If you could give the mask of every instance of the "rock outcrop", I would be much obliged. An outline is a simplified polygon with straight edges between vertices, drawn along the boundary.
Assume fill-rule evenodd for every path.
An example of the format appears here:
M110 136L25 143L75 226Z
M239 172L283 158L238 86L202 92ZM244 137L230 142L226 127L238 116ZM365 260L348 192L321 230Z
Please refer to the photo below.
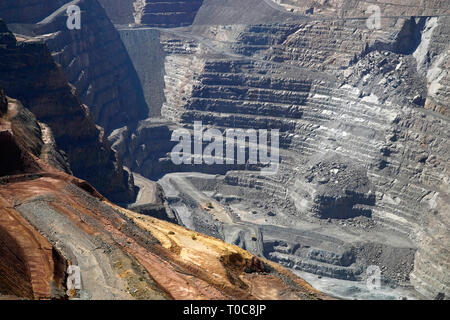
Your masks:
M444 0L434 0L425 2L420 0L390 2L378 1L354 0L355 1L335 0L331 1L327 0L274 0L268 0L280 5L283 9L293 12L310 15L337 16L346 18L366 16L375 12L368 9L376 5L380 8L380 13L384 16L428 16L444 14L449 14L448 1Z
M0 18L4 19L8 23L22 23L31 24L36 23L48 16L48 13L54 11L60 7L63 3L69 2L69 0L50 0L46 1L32 0L4 0L0 5Z
M37 24L34 29L34 34L43 35L42 39L46 42L56 62L61 64L70 83L76 87L83 102L90 107L95 122L104 128L107 133L115 129L147 117L149 112L137 74L117 31L109 20L103 8L96 0L82 0L70 3L79 6L82 11L82 26L80 30L69 30L66 26L67 17L65 13L66 5Z
M123 25L132 25L136 26L143 25L150 27L159 27L164 28L181 27L191 25L194 20L197 13L204 0L167 0L163 1L159 0L99 0L113 23Z
M53 296L62 298L65 294L61 291L64 286L66 262L56 251L52 250L52 245L29 224L24 218L17 215L9 207L5 198L0 197L0 241L1 245L0 254L2 258L0 262L0 296L6 294L11 296L35 299ZM50 132L41 131L40 125L32 113L23 107L20 102L6 97L0 87L0 103L4 108L0 116L0 147L2 151L2 156L0 160L0 184L4 186L5 180L12 176L31 176L49 168L48 164L57 165L61 168L67 165L59 153L60 164L48 157L42 156L46 150L53 149L54 154L58 154L56 146L48 141L52 141ZM47 164L40 162L39 157L46 160Z
M193 22L198 10L202 4L203 0L191 0L187 1L173 0L168 1L152 0L138 0L134 2L135 12L135 23L139 25L144 25L158 27L180 27L189 25Z
M0 116L0 148L2 155L0 163L0 297L5 296L24 299L252 299L328 299L328 297L315 290L307 283L276 264L256 257L240 248L166 222L121 208L109 202L86 182L56 169L44 159L39 159L35 153L52 135L29 125L34 118L18 101L9 99L6 112ZM0 89L0 102L4 103L5 97Z
M72 173L67 158L64 153L59 150L54 139L50 128L44 123L39 122L35 117L28 109L24 108L20 101L6 97L0 88L0 104L3 103L5 107L4 112L0 112L0 115L5 122L2 133L5 144L9 144L10 148L4 148L4 155L1 160L2 162L1 168L2 176L16 172L29 173L36 169L34 162L22 149L22 145L31 152L33 156L37 157L56 168L67 173Z
M54 61L49 50L45 44L32 38L28 39L19 38L18 42L8 30L2 20L0 26L1 33L0 54L0 85L8 96L19 100L36 115L38 119L48 125L54 136L59 148L64 151L67 156L72 172L76 175L91 182L100 190L113 201L125 202L134 200L134 191L131 176L122 168L121 161L111 149L102 129L97 127L93 120L88 107L82 103L73 87L68 82L62 69Z
M165 87L161 115L172 124L191 129L194 121L202 121L204 126L222 131L231 128L279 130L281 164L277 175L268 176L233 166L221 166L226 173L221 177L172 172L207 172L211 167L206 165L164 166L169 174L161 181L184 225L223 238L292 268L341 279L363 279L368 265L379 264L386 282L394 286L413 284L419 293L431 299L441 293L448 297L448 252L437 242L449 244L447 212L449 164L448 143L448 25L447 8L443 2L433 1L426 5L385 4L381 29L369 30L360 9L370 3L364 1L323 3L330 11L291 12L269 1L226 1L205 0L192 27L161 32L157 38L164 49ZM166 164L172 145L158 150L158 160L152 162L151 143L144 146L145 138L138 137L148 131L132 130L120 139L113 135L115 147L135 171L154 178L154 168ZM330 13L342 12L342 19L330 19ZM254 10L247 13L242 6L253 5ZM430 229L434 227L440 230L434 237ZM210 172L223 175L220 168ZM130 28L119 32L133 32Z
M60 270L76 261L84 272L89 269L83 261L97 261L101 267L90 274L87 289L74 293L80 297L139 298L269 298L310 297L303 289L279 286L279 275L262 256L298 272L308 272L336 279L365 281L367 267L377 265L382 272L383 286L405 290L414 298L446 298L450 297L449 172L449 8L447 0L377 2L360 0L348 1L245 0L161 1L82 0L73 2L83 7L84 29L69 31L65 26L67 1L49 1L47 7L25 0L9 6L0 5L0 16L7 10L15 32L23 35L19 42L0 23L0 69L0 83L7 95L18 98L52 129L58 147L67 152L72 172L81 177L88 171L91 182L103 192L112 193L108 186L126 185L127 175L94 122L104 125L111 143L130 171L138 173L140 193L133 207L145 214L139 215L109 204L88 184L61 173L55 174L45 162L68 172L63 152L42 150L42 142L24 143L14 131L3 129L0 141L10 151L7 160L19 166L3 166L7 188L0 188L9 215L26 219L0 229L0 237L16 255L7 255L7 262L0 265L8 276L0 279L0 290L30 298L61 295ZM275 175L260 174L261 165L173 164L171 132L179 127L192 132L194 121L202 121L205 129L278 129L280 164ZM57 258L41 255L41 261L49 261L41 278L54 280L55 293L21 262L30 259L20 251L23 243L38 253L38 242L58 253ZM380 297L341 282L337 295L349 297ZM236 245L254 254L159 220L148 215L155 215ZM34 242L8 230L24 230L32 225L42 234ZM35 36L46 42L62 69L57 68L45 46L34 41ZM122 266L133 266L130 278L118 279ZM373 18L375 4L382 15L376 26L366 22ZM62 225L69 227L70 238L51 231ZM261 280L273 288L273 295L263 288L256 293L248 288L260 288ZM47 132L43 125L29 121L32 132ZM160 188L145 178L158 179L166 196L155 196ZM82 100L68 86L61 69L78 90ZM114 53L110 69L104 59L110 51ZM0 114L6 114L5 101L0 99ZM140 121L147 114L163 118ZM93 121L82 102L92 107ZM276 278L274 284L268 282L267 273ZM392 298L390 288L380 296ZM34 18L27 9L36 6ZM95 185L102 174L104 185ZM128 187L115 188L121 195ZM88 166L92 171L80 169L79 164ZM115 32L106 13L119 30ZM184 269L195 277L186 279ZM7 266L16 262L17 271ZM99 274L112 274L105 280ZM143 106L144 96L150 111ZM22 50L21 60L14 58ZM64 129L59 123L69 121ZM250 152L251 142L244 150Z

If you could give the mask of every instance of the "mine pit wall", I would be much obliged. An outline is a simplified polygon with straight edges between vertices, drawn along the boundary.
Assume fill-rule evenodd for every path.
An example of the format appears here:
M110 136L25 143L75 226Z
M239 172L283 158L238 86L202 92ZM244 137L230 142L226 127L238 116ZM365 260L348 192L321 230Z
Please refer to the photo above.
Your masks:
M17 297L28 299L43 299L60 298L65 297L67 260L52 246L45 237L41 235L38 231L14 210L5 208L1 213L0 222L0 255L2 258L0 261L0 295L11 295Z
M109 132L130 122L143 119L149 114L137 75L118 34L103 8L97 0L52 0L43 2L32 0L23 0L13 4L9 3L5 6L11 8L22 14L15 15L0 4L0 18L3 18L13 32L34 37L37 36L47 44L55 61L61 65L69 82L75 86L84 103L89 106L95 121ZM66 9L70 4L79 6L82 13L80 30L69 30L67 26L67 16Z
M165 84L164 80L165 68L164 62L165 58L165 53L161 45L160 38L160 32L155 29L118 29L119 33L138 75L144 94L145 99L149 109L149 117L157 117L161 115L161 108L165 100L164 92Z
M137 71L149 109L149 117L158 117L163 116L165 119L177 122L181 121L181 113L179 107L185 104L187 99L190 95L196 82L195 79L202 71L204 64L204 60L191 55L198 50L198 45L194 42L188 41L163 33L156 29L139 29L119 28L118 30L121 38L132 61Z
M199 9L204 0L98 0L105 9L109 17L114 24L125 25L143 25L153 27L169 28L180 27L191 25Z
M66 25L67 17L64 10L61 12L57 11L35 26L34 32L42 36L52 53L53 57L57 63L61 64L70 83L76 87L81 99L90 109L95 122L104 128L107 133L115 129L135 121L146 118L148 111L136 71L114 26L109 20L102 6L96 1L81 0L77 3L83 12L81 30L69 30Z
M203 2L203 0L162 0L164 1L156 0L136 0L134 4L135 11L134 14L136 24L159 27L167 27L169 28L186 26L191 25L199 9Z
M193 92L196 81L195 77L201 70L203 66L203 60L191 56L175 55L166 58L166 70L165 81L166 85L165 89L166 101L163 105L161 114L165 118L175 122L181 122L183 114L183 107Z
M428 90L428 95L425 104L425 108L438 112L448 117L450 116L450 108L448 104L448 94L450 91L450 72L443 72L450 69L450 52L448 49L448 44L450 41L450 17L428 18L425 26L428 30L427 34L424 38L425 47L419 51L419 62L418 67L421 72L427 70Z
M166 35L160 35L159 41L165 52L164 67L164 92L162 116L176 123L189 126L196 120L221 129L229 127L250 128L279 128L282 133L280 144L283 163L278 176L262 177L258 174L240 171L227 173L225 180L228 185L246 187L282 200L288 195L293 199L304 199L301 205L296 207L298 215L314 213L313 199L328 195L317 193L318 187L315 183L303 182L305 188L296 188L296 178L318 173L306 170L315 160L333 154L348 160L364 171L373 186L370 194L349 192L349 203L356 199L355 211L366 212L381 227L411 239L419 246L411 279L417 290L432 299L440 292L449 293L448 278L443 270L448 270L448 252L439 245L435 255L426 254L437 242L428 229L420 226L424 218L432 224L445 223L433 217L428 218L433 197L442 198L447 192L436 193L448 169L439 159L446 159L445 150L448 119L436 117L416 107L409 100L400 104L378 99L385 93L377 92L375 96L365 91L364 84L359 88L330 76L319 80L305 68L295 74L283 73L283 65L276 64L266 70L263 63L222 57L215 58L203 55L205 47L196 41ZM362 41L355 46L351 39L357 24L351 22L344 24L336 23L330 32L322 22L314 22L295 31L292 26L250 26L237 38L242 45L231 46L233 52L252 57L256 57L310 69L321 69L346 74L345 69L360 61L383 61L383 54L377 55L376 50L388 51L388 60L410 54L422 43L421 34L428 24L429 19L409 19L396 24L397 37L389 39L389 34L357 32ZM441 57L446 44L444 18L440 18L434 43L436 53L432 55L431 65ZM442 106L429 108L445 113L446 79L438 78L440 88L432 98ZM337 271L330 265L320 267L324 274L346 277L357 277L355 270ZM297 263L300 268L312 270L318 266L314 261L309 265L302 260ZM434 141L418 147L418 141L428 141L429 134L435 136ZM274 251L274 259L281 262L283 257ZM442 243L448 243L448 237L442 232ZM446 69L445 63L440 63L438 69ZM287 266L294 261L287 255ZM397 80L389 78L395 89ZM172 172L182 168L166 167ZM257 51L251 44L258 40ZM407 52L399 51L400 42ZM438 204L434 209L441 213L442 209ZM329 41L335 34L339 35L335 41ZM192 171L186 167L180 171ZM409 38L413 40L409 43L404 42ZM400 78L403 71L397 70ZM428 268L433 271L427 275Z
M20 297L25 297L31 300L34 296L32 288L30 276L23 253L20 247L6 231L0 226L0 243L3 243L0 247L0 254L1 258L0 263L0 294L7 295L14 295ZM14 269L10 267L14 265Z
M122 202L131 201L134 197L134 191L131 186L127 172L122 169L120 161L111 149L101 128L96 126L89 112L69 83L64 73L59 65L55 63L47 46L39 41L16 41L15 37L11 34L4 23L0 20L0 44L6 44L6 46L0 46L1 67L5 72L0 73L0 84L8 96L18 99L35 114L38 119L48 124L51 129L59 148L65 151L74 174L89 181L100 191L114 201Z
M136 131L132 131L127 128L123 128L112 133L109 138L113 147L124 161L124 165L131 170L153 180L158 180L167 173L178 172L199 172L213 174L225 174L230 170L243 170L249 167L245 165L201 165L185 164L177 165L173 163L170 153L178 142L171 142L172 131L180 127L172 123L153 123L150 119L141 122ZM204 141L203 148L205 148L208 143Z
M339 90L340 92L330 90L331 84L317 84L311 87L311 83L306 82L297 88L294 81L286 87L277 88L277 79L269 79L272 83L263 78L259 79L254 75L245 75L245 71L235 73L231 70L239 69L239 64L231 63L232 67L227 67L228 62L222 61L205 63L201 58L194 58L186 48L187 42L179 40L174 40L163 43L165 47L170 49L165 60L165 101L162 110L165 117L176 122L183 122L188 124L194 120L202 120L207 124L226 127L233 121L233 126L246 128L250 123L247 114L274 116L278 113L275 107L272 111L270 104L280 100L279 96L271 96L271 90L275 89L287 91L285 103L305 104L306 99L311 106L321 106L332 103L335 107L329 108L321 114L308 108L292 108L292 119L303 119L312 124L327 121L333 117L327 116L344 101L350 95L352 101L358 101L358 97L349 90ZM312 141L317 139L317 129L302 123L292 126L288 120L271 119L259 120L260 124L256 123L253 116L250 128L258 125L262 128L275 126L284 131L292 131L296 128L312 131L310 136L303 142L293 140L291 144L299 144L303 155L311 153ZM250 83L256 88L237 92L228 91L225 87L231 83ZM228 112L231 116L220 115L219 108L214 114L216 104L219 107L227 106ZM361 159L367 159L363 164L370 164L372 158L366 154L359 157L352 157L361 163ZM362 129L367 131L367 145L372 137L371 129L360 128L358 135L361 135ZM241 106L235 102L245 97L253 100L252 104L247 102ZM366 104L366 109L370 118L377 115L371 111L371 104ZM382 129L376 136L382 139L384 134ZM332 100L328 102L326 96L334 96ZM348 124L343 123L339 126L347 126L351 129ZM382 123L386 121L381 119L376 123ZM346 157L351 155L345 151ZM324 61L316 62L321 65ZM268 82L270 87L265 88ZM279 83L284 83L280 78ZM350 107L357 112L355 107ZM377 127L374 122L373 128ZM345 37L349 36L344 32ZM260 103L264 99L264 104Z
M338 239L324 237L320 239L323 243L321 248L317 248L317 234L316 239L312 240L311 235L307 231L300 235L298 233L290 236L296 239L287 240L289 237L279 235L277 240L277 233L265 234L264 245L264 251L268 253L268 258L288 268L313 273L322 276L343 280L360 281L365 279L367 266L372 265L385 266L382 281L386 284L390 285L395 283L394 280L408 286L409 276L413 268L414 257L416 253L416 249L412 248L405 248L393 246L389 244L369 243L368 242L360 243L347 244Z
M422 0L415 0L388 2L376 2L364 0L348 1L344 0L326 1L302 0L269 0L283 6L287 10L293 10L299 13L314 14L327 16L352 17L360 17L362 13L366 12L369 6L375 4L379 6L384 15L420 16L429 16L441 13L441 14L448 13L448 2L444 0L427 1L425 5Z

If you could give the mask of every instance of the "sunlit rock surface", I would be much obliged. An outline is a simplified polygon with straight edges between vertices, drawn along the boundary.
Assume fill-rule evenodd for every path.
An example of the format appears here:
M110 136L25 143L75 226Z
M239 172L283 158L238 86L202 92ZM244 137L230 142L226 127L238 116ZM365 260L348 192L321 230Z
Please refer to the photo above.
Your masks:
M111 148L102 128L97 127L87 106L83 104L73 86L67 82L67 78L59 65L55 63L49 50L45 44L33 38L15 38L1 20L0 25L0 45L0 67L2 71L0 75L0 84L8 96L20 100L27 108L33 112L39 120L47 125L52 131L59 148L63 151L73 173L79 177L88 180L112 200L120 202L134 201L134 188L128 172L122 168L120 160Z
M314 289L307 283L276 264L257 257L237 247L179 226L121 208L109 202L86 182L58 170L38 156L50 134L28 124L37 122L33 115L16 100L8 99L7 111L0 116L0 147L5 157L1 157L0 186L0 296L32 299L219 299L322 299L327 297ZM68 287L67 276L68 269L76 266L82 281L73 288ZM0 90L0 102L4 103L6 97Z
M118 27L133 61L142 66L141 79L149 75L143 70L156 70L154 60L145 63L138 53L140 48L164 60L164 86L158 77L158 87L163 87L161 133L178 126L192 130L194 121L202 121L207 128L279 129L281 164L277 175L264 176L250 167L194 165L175 166L169 159L173 144L167 141L167 134L148 136L156 126L148 121L133 129L117 132L109 137L131 170L160 181L179 219L186 226L224 239L294 269L338 279L365 280L368 265L380 266L386 286L412 288L411 296L432 298L449 295L449 254L448 211L449 156L448 81L449 28L448 7L444 2L379 4L382 14L380 29L368 29L368 2L317 2L288 7L271 1L226 1L205 0L199 10L192 26L180 29L152 30ZM153 43L139 43L137 33L153 33Z
M86 179L75 170L79 164L95 167L94 179L87 179L110 199L108 185L136 203L127 206L144 214L140 219L118 210L144 229L151 228L151 215L176 222L190 229L183 241L199 241L195 232L202 232L287 267L310 280L318 288L344 298L446 298L450 297L449 260L449 64L450 23L448 1L313 1L277 0L131 1L97 0L74 1L82 8L82 30L69 32L65 26L68 1L48 1L47 7L28 0L0 6L0 16L5 15L20 44L6 31L2 31L0 40L8 62L12 48L21 47L46 50L35 38L44 41L50 49L44 61L52 66L51 57L63 66L45 89L54 87L63 74L74 86L70 95L80 97L74 109L86 103L83 114L66 129L74 135L86 135L85 144L98 146L108 136L116 157L105 143L101 153L82 151L73 162L61 134L63 127L53 118L43 118L39 112L48 112L61 101L45 94L38 109L29 98L36 90L25 81L22 85L30 90L14 94L14 81L0 82L7 94L35 112L40 123L23 113L32 132L43 132L46 138L21 147L16 134L5 131L1 136L12 160L23 159L23 165L4 167L6 172L34 174L42 168L22 151L29 147L32 155L60 169ZM172 131L180 127L193 131L193 121L202 121L204 127L224 131L231 128L280 130L280 164L276 175L262 175L258 165L174 164L170 156L175 142L170 141ZM54 295L61 295L60 268L70 263L71 253L59 251L62 258L53 259L44 273L54 278ZM383 289L375 294L364 289L368 266L377 266L381 269ZM44 231L46 222L33 215L43 204L20 203L20 213ZM266 272L258 259L243 263L234 255L220 258L225 266L232 260L245 268L241 270ZM21 291L29 298L34 292L28 274L10 294ZM123 281L115 280L111 294L122 297ZM102 240L116 235L115 230L101 227ZM89 246L77 230L73 229L74 242ZM107 175L99 166L106 163L119 174ZM73 130L78 121L89 123L86 130ZM166 229L171 246L178 231ZM26 275L25 268L18 268L11 279ZM170 243L151 231L152 235L168 248ZM0 99L0 113L5 115L5 102ZM144 296L160 298L169 291ZM92 291L82 297L106 294ZM5 80L16 72L1 73ZM94 122L105 127L105 132L93 126ZM133 187L132 171L136 174L136 188ZM152 279L159 284L158 275L153 272ZM206 290L215 298L221 293ZM33 190L46 188L38 183ZM379 8L380 20L373 15Z

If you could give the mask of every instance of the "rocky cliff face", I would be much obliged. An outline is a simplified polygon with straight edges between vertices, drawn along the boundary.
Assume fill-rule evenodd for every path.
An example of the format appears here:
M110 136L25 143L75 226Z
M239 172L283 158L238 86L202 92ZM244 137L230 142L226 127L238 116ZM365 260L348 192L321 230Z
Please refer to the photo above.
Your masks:
M198 10L202 4L203 0L195 0L185 1L173 0L169 1L149 0L139 0L134 2L135 12L135 23L158 27L179 27L189 25L193 22Z
M36 119L19 101L7 98L0 89L1 114L0 119L0 147L2 154L0 161L0 266L0 297L35 299L270 299L322 299L328 297L315 290L307 283L274 263L258 258L239 248L169 223L120 208L109 202L86 182L55 169L46 159L38 159L39 151L51 137L51 132L39 131ZM81 281L75 281L75 285L69 285L72 275L80 277Z
M414 285L416 290L427 297L434 298L440 293L449 296L448 253L438 242L449 244L447 215L449 163L448 144L448 64L449 40L447 8L442 2L434 2L422 7L417 3L410 5L383 5L386 17L398 9L395 15L429 14L429 17L413 17L383 18L381 29L369 30L364 19L357 18L365 2L322 2L328 8L319 14L291 12L269 1L229 1L226 5L212 0L205 0L192 27L162 32L158 38L165 51L164 101L161 107L161 115L173 124L191 129L194 121L201 121L210 128L280 129L281 166L276 176L263 176L256 172L229 166L224 177L187 174L170 174L161 181L182 222L192 228L213 234L295 269L335 278L356 280L364 278L367 265L378 264L387 283L394 285ZM163 146L164 142L153 143L138 137L148 130L129 132L122 141L114 135L115 146L135 171L151 176L155 167L165 163L171 148L159 149L159 160L151 161L152 147ZM188 168L164 167L171 172L186 171L205 172L210 166L193 165ZM323 18L332 12L342 12L342 19ZM255 10L248 13L241 8L251 4ZM313 225L320 225L320 230L310 230ZM432 227L440 231L432 235Z
M179 27L191 25L199 9L204 0L171 0L167 1L153 0L127 0L123 1L111 0L99 0L107 12L113 23L124 25L132 24L137 25L144 25L150 27L159 27L166 28Z
M70 82L76 87L83 102L90 107L95 122L105 128L106 132L144 118L148 115L149 111L143 95L142 88L133 65L122 43L118 33L108 18L104 10L97 1L83 0L72 4L78 5L82 11L82 26L80 30L68 30L66 24L65 5L35 26L34 33L45 35L41 38L46 42L56 62L61 64Z
M106 12L109 18L113 24L123 25L127 25L135 23L134 16L135 9L133 0L97 0L102 5Z
M313 0L269 0L279 5L286 10L293 12L328 16L333 15L341 17L357 17L364 16L370 6L378 5L384 16L394 15L399 16L430 16L438 14L448 14L448 0L434 0L425 2L420 0L390 2L380 1L376 1L354 0L350 1L338 0L321 0L317 1Z
M25 23L29 24L36 23L48 16L48 13L53 11L59 8L63 4L69 1L65 0L51 0L47 1L29 0L4 0L0 5L0 17L4 19L8 23Z
M7 23L14 22L13 31L31 36L39 36L48 46L56 62L61 65L68 79L77 89L80 97L85 104L89 105L95 122L103 127L108 132L134 121L145 118L148 114L148 108L143 95L142 88L133 65L130 60L117 32L107 16L102 6L95 0L81 0L76 2L60 1L58 6L49 4L41 14L36 24L30 24L30 20L11 17L7 11L0 10L0 17L4 16ZM66 9L69 5L78 5L81 10L81 29L69 30L66 25L67 19ZM18 10L24 12L33 8L33 1L22 1Z
M4 88L6 94L13 98L20 99L37 117L41 121L47 124L52 131L58 145L66 154L72 170L74 174L90 181L99 189L114 201L131 201L134 197L134 192L129 174L122 169L120 160L111 149L102 129L98 128L95 124L88 108L82 103L73 87L67 81L62 69L54 61L49 50L45 44L34 39L16 39L7 29L4 23L0 21L1 42L0 51L1 63L0 85Z
M7 111L7 107L8 103L5 95L2 88L1 90L0 88L0 116L3 116Z
M120 30L119 34L136 68L139 79L143 89L146 102L148 106L148 113L150 117L159 117L161 113L161 106L164 101L164 96L163 92L165 84L164 81L164 51L159 39L159 31L151 29L140 29L136 30Z

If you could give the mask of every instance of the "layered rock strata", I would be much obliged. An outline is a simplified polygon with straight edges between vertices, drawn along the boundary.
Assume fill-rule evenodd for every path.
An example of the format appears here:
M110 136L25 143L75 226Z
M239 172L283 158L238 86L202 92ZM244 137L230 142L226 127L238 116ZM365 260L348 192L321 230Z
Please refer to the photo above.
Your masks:
M45 2L36 0L4 0L0 5L0 17L4 19L8 23L25 23L29 24L36 23L48 16L48 13L53 11L59 8L63 3L68 2L68 0L50 0Z
M1 42L0 51L1 63L0 85L4 88L6 94L23 102L25 106L33 112L39 120L47 124L52 131L59 148L65 152L72 171L75 175L90 181L100 190L112 200L122 202L132 201L134 197L134 190L131 176L123 169L120 160L110 147L103 130L95 125L88 107L82 103L73 87L68 82L62 69L55 63L47 46L43 43L34 39L16 39L8 30L4 23L0 22Z
M191 29L165 31L158 37L165 50L165 91L161 114L173 124L191 128L194 121L202 121L208 128L280 129L281 168L275 176L264 176L252 171L241 171L230 165L224 178L197 176L193 174L170 174L161 181L182 222L192 228L213 234L296 269L342 279L362 279L369 264L379 264L386 281L394 285L414 286L417 291L429 298L449 295L448 263L449 253L443 248L449 244L447 215L449 163L448 146L448 100L446 59L448 52L448 16L384 18L381 30L369 30L364 19L324 19L320 16L303 17L287 13L298 22L276 19L287 14L267 4L249 15L249 19L275 19L275 23L248 25L245 15L236 13L240 7L237 1L215 6L212 1L205 1ZM142 159L150 159L144 148L129 148L125 139L115 146L129 163L137 155ZM151 168L168 158L170 146L163 150L161 160L135 163L133 170L151 176ZM172 171L203 171L209 166L194 166L188 169L168 168ZM435 15L445 15L445 8L436 2ZM139 134L128 134L142 144ZM431 236L432 225L440 231ZM312 230L317 224L325 231ZM359 8L348 5L348 12Z
M105 9L113 24L125 25L155 27L168 28L188 26L192 24L204 0L168 0L164 1L156 0L126 0L122 1L114 0L98 0Z
M425 2L420 0L387 2L388 1L367 1L363 0L347 1L340 0L334 1L322 0L318 1L310 0L305 1L301 0L268 0L280 5L280 7L288 11L300 14L331 16L337 16L345 18L356 17L363 17L373 13L373 6L378 6L383 16L429 16L449 13L448 5L448 1L444 0L427 1Z
M259 258L239 248L176 225L120 208L109 202L86 182L58 170L36 156L36 151L50 135L28 125L19 114L29 114L16 100L7 100L0 89L0 148L16 167L12 168L1 165L0 190L0 297L5 296L26 299L247 299L327 299L328 297L315 290L307 283L276 264ZM69 285L73 276L77 279L74 286ZM36 143L31 143L23 138L29 138Z
M95 122L103 127L108 132L134 121L145 118L148 114L148 108L143 95L142 88L133 65L130 60L118 34L102 6L95 0L81 0L77 1L59 1L59 6L51 5L45 6L45 15L36 22L10 16L8 12L0 10L0 17L4 18L7 23L15 23L11 27L14 32L34 37L39 36L48 46L55 61L61 65L69 81L77 88L79 95L83 102L90 107ZM81 11L81 22L80 29L70 30L67 26L68 17L66 12L69 5L77 5ZM33 0L20 2L20 12L33 9Z

